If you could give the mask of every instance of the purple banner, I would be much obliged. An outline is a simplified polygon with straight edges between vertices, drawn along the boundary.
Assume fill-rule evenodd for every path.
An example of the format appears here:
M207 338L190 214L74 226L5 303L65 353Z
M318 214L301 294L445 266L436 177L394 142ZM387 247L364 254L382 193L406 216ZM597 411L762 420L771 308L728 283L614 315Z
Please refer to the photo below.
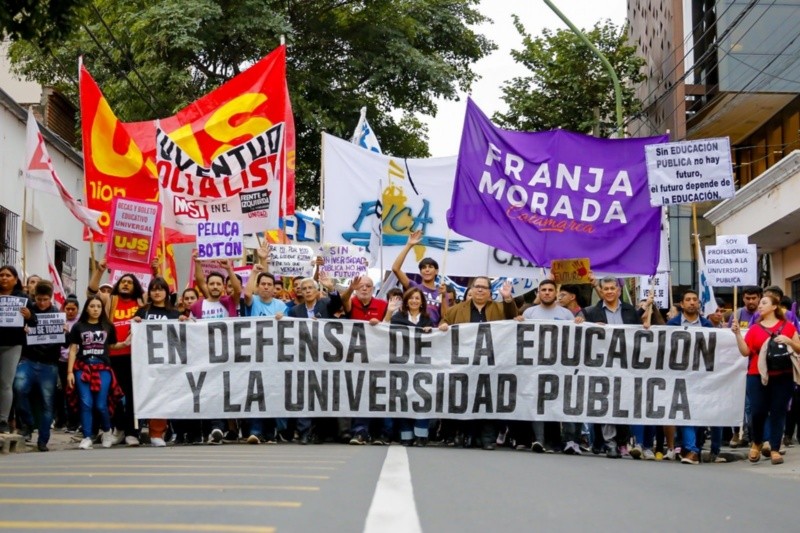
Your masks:
M562 130L530 133L504 130L494 126L472 100L468 99L451 205L447 215L449 227L460 234L525 258L539 266L549 267L551 260L573 257L588 257L593 271L606 273L653 275L658 263L661 214L660 208L650 206L644 146L667 141L667 136L629 139L601 139Z

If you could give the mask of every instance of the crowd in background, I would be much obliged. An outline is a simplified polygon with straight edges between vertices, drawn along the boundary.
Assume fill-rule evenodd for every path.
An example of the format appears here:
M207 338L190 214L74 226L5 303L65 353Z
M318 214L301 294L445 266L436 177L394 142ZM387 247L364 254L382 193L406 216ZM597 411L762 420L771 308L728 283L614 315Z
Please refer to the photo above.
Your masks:
M195 284L176 295L158 271L145 289L134 274L123 274L115 284L101 283L106 270L105 260L98 261L83 301L71 294L58 309L53 298L53 283L31 275L24 285L14 266L0 266L0 296L24 297L27 303L20 308L25 327L0 327L0 432L16 431L30 441L36 431L38 450L47 451L51 430L70 432L80 448L151 445L296 442L300 444L330 442L383 445L396 442L409 446L431 445L495 448L504 447L541 453L594 454L646 460L675 459L687 464L699 464L704 443L710 442L708 462L725 462L720 452L723 441L734 447L748 447L751 462L766 457L779 465L787 447L793 445L800 421L800 398L791 367L774 367L767 347L776 343L800 353L796 314L779 287L745 287L741 305L734 316L721 301L717 312L702 317L698 293L688 289L668 311L655 308L651 297L635 306L621 300L621 288L615 278L593 279L592 286L558 285L549 278L540 283L537 290L515 299L507 282L493 300L489 278L474 277L460 302L451 287L439 283L439 265L429 257L419 262L419 274L411 277L402 271L403 261L422 236L413 233L392 267L400 285L377 298L374 281L365 275L337 288L331 279L318 269L313 277L281 280L269 272L267 244L257 249L249 278L244 284L229 262L219 262L223 270L203 275L202 263L195 257ZM461 323L503 320L564 320L599 323L730 328L736 336L740 352L749 359L741 427L721 428L562 423L548 421L418 420L395 418L285 418L234 420L136 420L132 409L131 322L146 320L203 320L239 316L312 319L336 318L402 324L428 332ZM27 346L25 333L36 324L38 314L60 311L66 313L65 343ZM597 304L588 306L589 292L596 292Z

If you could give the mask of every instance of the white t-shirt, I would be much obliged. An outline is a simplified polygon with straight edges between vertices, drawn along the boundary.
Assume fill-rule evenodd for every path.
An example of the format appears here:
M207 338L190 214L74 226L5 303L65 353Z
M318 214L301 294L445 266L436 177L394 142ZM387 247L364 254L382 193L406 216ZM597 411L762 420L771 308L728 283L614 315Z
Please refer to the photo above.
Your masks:
M527 309L523 312L523 316L525 319L548 320L563 320L574 321L574 315L567 309L559 305L556 305L550 308L547 308L541 305L537 305Z

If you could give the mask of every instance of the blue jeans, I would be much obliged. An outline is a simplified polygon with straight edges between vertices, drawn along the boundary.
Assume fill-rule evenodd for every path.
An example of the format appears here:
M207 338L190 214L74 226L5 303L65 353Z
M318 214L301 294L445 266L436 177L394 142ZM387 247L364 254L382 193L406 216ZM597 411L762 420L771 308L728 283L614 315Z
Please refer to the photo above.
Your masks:
M429 424L431 422L427 419L420 419L416 420L408 419L399 419L398 423L400 431L400 437L401 441L409 441L416 437L417 438L429 438ZM391 428L388 432L391 433Z
M631 427L631 431L635 438L636 444L641 446L644 449L648 449L652 450L656 432L656 426L632 425Z
M111 423L108 408L108 396L111 383L111 373L106 370L100 371L101 383L100 391L92 392L90 387L90 383L82 381L81 377L83 372L79 371L75 371L75 385L80 399L81 409L81 419L83 435L88 438L93 436L93 409L97 410L100 416L100 423L101 429L105 432L110 431L111 427Z
M353 418L352 431L353 436L360 435L365 437L369 436L370 420L372 419L364 418ZM381 425L380 436L382 437L391 438L393 433L393 419L389 418L380 419Z
M35 389L40 393L42 401L38 440L38 444L45 444L49 443L51 425L54 411L53 400L58 378L58 369L57 365L37 362L26 359L22 359L17 367L13 385L14 393L17 404L18 414L22 422L32 430L34 422L30 404L30 395Z
M752 418L750 432L751 442L758 444L769 441L772 450L779 450L783 433L788 403L793 391L793 376L791 373L770 377L766 386L762 385L760 375L748 375L746 383L746 394L750 401Z

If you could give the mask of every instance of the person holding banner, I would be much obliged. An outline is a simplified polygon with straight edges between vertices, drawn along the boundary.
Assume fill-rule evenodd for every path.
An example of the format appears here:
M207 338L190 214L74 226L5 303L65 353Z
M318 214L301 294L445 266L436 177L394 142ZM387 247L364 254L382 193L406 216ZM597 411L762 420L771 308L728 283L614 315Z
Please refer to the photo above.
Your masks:
M689 289L682 294L680 306L681 312L667 322L667 326L714 328L713 324L707 319L700 315L700 300L699 295L696 291ZM700 461L702 442L698 443L698 431L702 432L704 428L698 428L694 426L681 426L682 445L680 461L684 464L697 465ZM724 462L724 459L719 457L722 437L722 427L712 427L711 432L711 462ZM637 439L637 445L641 456L641 446L645 446L645 455L648 445L652 447L652 435L644 431L642 426L634 426L634 433Z
M13 388L16 401L18 418L21 422L21 431L26 441L30 440L33 428L34 419L29 396L36 390L41 400L41 409L39 413L39 428L37 444L38 451L47 452L53 418L54 396L58 379L58 362L60 355L60 348L64 341L63 321L56 326L60 332L57 341L39 344L29 337L22 353L22 357L17 367ZM55 314L59 311L53 304L53 283L40 279L33 287L34 306L33 315ZM34 326L33 331L29 330L29 335L36 332Z
M33 305L25 293L16 269L10 265L3 265L0 269L0 433L8 433L10 429L8 420L11 409L13 398L12 386L25 341L25 325L35 325L35 317L33 313Z
M502 302L491 301L491 283L488 277L480 276L473 279L470 289L471 298L448 309L446 315L439 323L438 328L442 331L447 331L450 324L477 323L515 319L519 313L512 292L512 285L510 281L505 281L499 292L502 298ZM491 420L475 420L467 424L464 433L473 438L481 445L484 450L494 450L498 432L495 423Z
M342 301L340 295L336 292L333 280L324 272L319 273L320 282L326 289L329 296L324 298L320 298L320 291L315 280L311 278L304 278L299 283L299 296L303 297L303 302L295 305L288 312L288 316L293 318L316 319L327 319L334 318L334 314L342 307ZM299 443L304 446L312 440L313 423L311 418L298 418L296 427L299 437Z
M109 449L116 440L111 431L111 415L117 403L125 395L116 380L115 373L111 365L110 351L130 347L131 341L129 337L122 341L117 340L116 329L106 315L102 299L96 295L88 297L78 321L71 330L67 339L70 345L67 373L67 385L68 389L77 391L80 408L83 436L78 448L85 450L93 449L93 411L100 413L100 428L102 432L102 446Z
M388 304L384 320L392 324L410 327L419 328L425 333L431 332L434 325L427 312L424 295L419 288L410 288L403 296L401 301L393 300ZM428 444L430 420L426 419L413 420L409 419L400 419L398 423L400 431L401 445L406 446L424 447Z
M734 320L731 329L735 334L740 353L749 359L746 381L746 396L751 406L751 422L750 429L751 445L748 457L751 462L758 462L762 453L766 423L769 422L770 459L772 464L780 464L784 461L779 451L784 429L786 407L792 394L793 384L793 368L790 356L785 358L789 361L788 368L778 363L773 363L767 353L771 344L779 350L781 345L787 346L796 353L800 353L800 338L793 324L787 321L777 296L771 294L763 296L758 306L759 317L743 339L738 321Z
M575 318L575 323L590 322L601 324L622 325L626 324L633 325L643 325L639 312L631 305L620 300L621 291L617 279L612 276L605 276L599 282L599 290L603 300L599 303L583 309L580 315ZM628 438L623 433L622 428L612 424L603 424L601 430L608 459L620 458L619 442L626 443ZM649 327L649 323L644 323L645 328Z
M158 320L186 320L185 316L181 315L172 305L169 299L169 284L163 277L154 277L149 284L147 294L147 304L137 310L136 314L132 320L136 322ZM151 419L147 425L151 447L166 447L164 437L168 424L167 420L159 419Z

